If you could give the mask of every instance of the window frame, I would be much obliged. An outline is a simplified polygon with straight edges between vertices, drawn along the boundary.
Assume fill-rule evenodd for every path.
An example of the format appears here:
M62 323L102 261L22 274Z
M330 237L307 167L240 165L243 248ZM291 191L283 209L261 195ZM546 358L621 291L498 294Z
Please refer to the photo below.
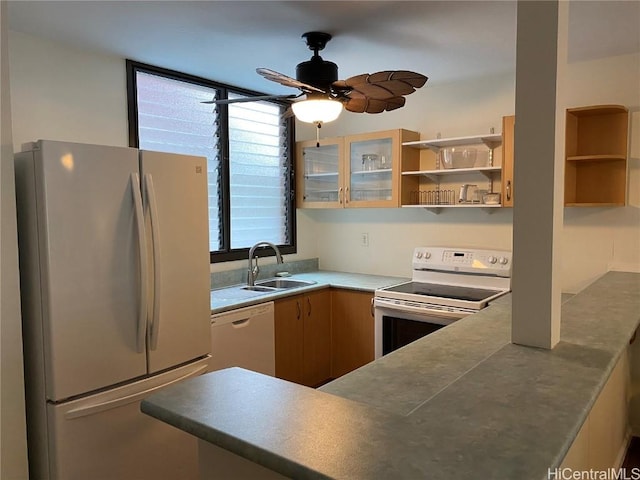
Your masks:
M268 94L226 84L204 78L127 59L126 68L128 124L128 142L130 147L139 148L137 90L137 80L136 76L138 72L156 75L175 80L216 89L220 99L228 98L229 93L251 96L268 95ZM219 169L219 179L222 214L222 241L221 250L210 253L210 263L217 263L247 259L250 247L230 249L231 233L229 159L228 105L219 105L220 128L221 162ZM285 228L289 233L290 244L278 245L281 254L297 254L296 210L295 179L295 118L291 116L285 119L289 133L286 147L289 152L286 181L287 208L288 212ZM272 249L263 247L256 250L256 255L260 257L276 256ZM285 100L274 100L268 102L289 108L292 102Z

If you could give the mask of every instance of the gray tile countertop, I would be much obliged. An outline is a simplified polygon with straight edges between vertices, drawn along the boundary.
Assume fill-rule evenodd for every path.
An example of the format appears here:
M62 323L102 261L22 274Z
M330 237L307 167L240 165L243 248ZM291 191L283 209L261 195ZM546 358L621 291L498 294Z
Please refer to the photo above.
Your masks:
M243 290L241 285L235 285L211 290L211 305L212 313L218 313L242 307L271 301L288 296L299 294L314 290L331 287L372 292L378 288L408 281L408 278L327 271L316 271L312 272L295 274L287 278L317 282L309 286L269 293Z
M561 341L552 351L510 344L511 298L506 295L476 315L472 315L315 390L237 368L207 374L150 396L141 404L144 412L210 442L291 478L408 479L548 479L548 469L558 467L623 350L640 322L640 274L609 272L577 295L563 298Z

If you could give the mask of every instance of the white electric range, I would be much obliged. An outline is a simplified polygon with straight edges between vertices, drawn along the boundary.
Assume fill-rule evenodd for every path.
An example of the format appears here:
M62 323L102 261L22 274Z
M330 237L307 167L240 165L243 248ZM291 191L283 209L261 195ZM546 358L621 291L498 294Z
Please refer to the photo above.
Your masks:
M493 300L509 292L511 287L511 271L512 255L510 251L469 248L443 247L419 247L414 249L412 267L412 281L375 290L374 298L375 318L375 358L386 354L484 308Z

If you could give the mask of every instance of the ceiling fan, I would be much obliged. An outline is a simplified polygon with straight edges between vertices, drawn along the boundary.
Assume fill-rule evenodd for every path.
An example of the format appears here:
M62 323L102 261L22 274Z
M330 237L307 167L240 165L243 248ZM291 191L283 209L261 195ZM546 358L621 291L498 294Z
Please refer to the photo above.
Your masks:
M322 32L307 32L302 35L313 54L310 60L300 63L296 67L296 79L266 68L257 68L256 72L268 80L299 89L302 93L295 95L269 95L229 99L214 100L202 103L224 104L277 99L293 99L306 95L306 99L292 103L293 114L303 122L314 123L320 128L321 124L335 120L344 108L349 111L359 113L378 113L394 110L405 105L405 97L424 85L428 78L421 74L409 71L383 71L371 74L363 74L351 77L345 80L338 80L338 68L335 63L322 59L318 52L324 49L328 41L333 37L329 34Z

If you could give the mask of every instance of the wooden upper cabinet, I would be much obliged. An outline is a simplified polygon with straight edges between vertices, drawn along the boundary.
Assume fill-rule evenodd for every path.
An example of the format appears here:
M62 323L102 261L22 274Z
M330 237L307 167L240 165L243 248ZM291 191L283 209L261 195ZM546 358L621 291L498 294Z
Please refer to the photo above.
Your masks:
M401 163L404 155L415 155L415 152L403 147L402 143L419 139L419 133L405 130L391 130L381 132L369 133L345 137L345 160L344 164L346 184L345 206L350 208L359 207L400 207Z
M319 142L309 141L297 142L296 149L297 192L297 206L303 208L346 208L369 207L400 207L401 161L404 155L418 155L401 144L419 139L419 133L401 129L378 132L324 139Z
M343 167L344 157L344 142L342 137L320 139L319 143L315 141L305 141L296 143L296 165L297 187L296 201L299 208L341 208L344 203L344 171Z
M627 107L618 105L600 105L584 107L572 108L566 110L565 165L565 206L622 206L626 205L627 189L627 165L629 116Z
M501 201L503 207L513 207L513 200L514 196L513 183L514 153L515 116L503 116L502 134L503 138L502 143L502 174Z

